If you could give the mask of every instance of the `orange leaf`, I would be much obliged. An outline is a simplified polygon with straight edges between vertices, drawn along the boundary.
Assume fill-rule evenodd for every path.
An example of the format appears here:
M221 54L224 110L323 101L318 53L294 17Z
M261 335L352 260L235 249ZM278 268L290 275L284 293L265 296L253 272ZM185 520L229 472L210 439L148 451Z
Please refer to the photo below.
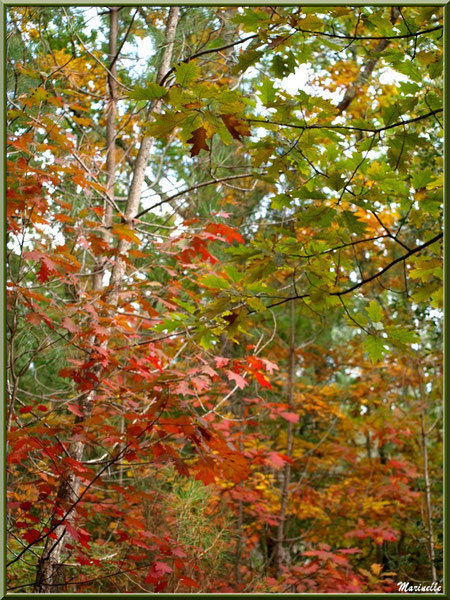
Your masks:
M112 229L112 233L118 235L119 239L124 239L130 242L134 242L139 245L140 244L140 240L134 231L125 225L123 224L115 224Z

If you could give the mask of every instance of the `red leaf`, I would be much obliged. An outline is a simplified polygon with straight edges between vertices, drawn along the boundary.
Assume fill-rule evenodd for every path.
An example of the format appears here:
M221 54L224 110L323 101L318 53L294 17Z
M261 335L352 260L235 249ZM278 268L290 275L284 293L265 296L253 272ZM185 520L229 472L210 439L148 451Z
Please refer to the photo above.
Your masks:
M67 367L62 369L58 372L58 376L66 378L73 378L74 374L74 373L73 369Z
M31 412L32 412L33 408L32 406L24 406L19 409L19 412L22 414L27 414Z
M202 373L206 373L204 374L211 376L209 377L213 377L217 376L217 372L208 365L204 365L201 369Z
M168 581L167 579L163 579L159 581L155 587L155 592L157 593L161 592L167 587Z
M216 356L214 359L218 368L225 366L229 363L229 359L224 357Z
M83 566L88 565L92 562L81 553L80 552L77 556L77 562L81 565Z
M352 554L361 553L362 551L361 549L357 548L349 548L347 549L339 549L338 552L342 554Z
M398 461L394 459L391 459L388 461L388 465L392 467L393 469L398 470L402 470L405 468L406 464L405 462Z
M184 558L187 556L183 549L179 547L176 547L176 548L172 550L172 555L180 558Z
M66 329L70 332L75 334L78 330L76 326L72 320L68 317L66 317L61 321L61 326Z
M39 325L41 323L42 319L42 318L38 313L34 312L30 312L25 315L25 319L30 323L35 326Z
M73 538L76 540L78 540L80 539L80 535L79 534L76 530L70 523L71 522L66 521L65 526L67 531L71 536Z
M226 372L227 376L230 381L234 381L239 388L239 389L243 389L249 383L243 377L236 373L230 370L226 370Z
M254 375L257 380L261 386L262 387L269 388L270 390L272 386L271 385L268 379L262 373L254 372Z
M290 460L291 461L286 461L284 456L276 452L272 452L268 455L267 459L270 464L277 469L282 468L285 464L287 462L293 462Z
M40 538L40 534L37 530L33 529L29 530L23 534L23 538L30 544L33 544L36 540Z
M41 259L41 264L40 268L38 272L38 278L41 283L45 283L51 274L56 272L55 266L53 262L48 257L44 256Z
M68 410L77 416L82 417L83 417L83 414L79 405L75 404L68 404L67 407Z
M215 483L215 475L213 471L209 468L203 464L199 464L197 468L197 472L194 479L202 481L205 485L207 485L211 483Z
M192 382L197 390L197 391L201 392L203 390L208 388L209 386L209 380L204 377L200 376L192 379Z
M172 567L167 564L167 563L159 561L156 561L153 566L153 570L157 573L162 575L166 573L171 573L172 571Z
M266 371L267 371L271 374L275 371L273 370L278 370L279 368L276 364L266 359L261 359L265 366Z
M299 415L294 413L288 412L281 412L280 415L286 420L293 423L298 423L299 421Z
M32 250L34 251L26 252L23 255L26 260L32 259L33 260L38 261L42 257L42 253L37 250Z
M174 394L175 393L183 395L189 395L194 396L196 395L194 391L190 388L188 382L184 380L178 384L174 390Z
M182 584L188 587L200 588L200 586L192 579L186 576L182 575L179 580Z
M222 223L210 223L205 229L205 231L224 237L230 244L235 240L240 243L244 243L244 240L241 234L235 229L229 226Z

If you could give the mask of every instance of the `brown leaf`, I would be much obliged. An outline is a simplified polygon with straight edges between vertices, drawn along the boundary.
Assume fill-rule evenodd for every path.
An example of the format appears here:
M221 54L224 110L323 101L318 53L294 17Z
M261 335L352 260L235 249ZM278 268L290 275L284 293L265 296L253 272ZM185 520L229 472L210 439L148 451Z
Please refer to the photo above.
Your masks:
M204 127L202 126L192 132L192 137L186 142L193 145L190 152L191 157L198 155L201 149L210 150L206 142L207 137L207 133Z
M241 141L241 136L250 136L251 132L249 126L242 120L238 118L232 114L222 114L221 117L226 127L233 138Z

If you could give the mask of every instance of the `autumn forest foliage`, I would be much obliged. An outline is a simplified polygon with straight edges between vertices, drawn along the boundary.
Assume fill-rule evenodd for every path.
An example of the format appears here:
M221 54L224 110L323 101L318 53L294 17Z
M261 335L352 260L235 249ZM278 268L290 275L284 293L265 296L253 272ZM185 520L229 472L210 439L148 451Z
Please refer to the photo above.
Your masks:
M8 154L7 159L7 589L15 593L393 593L399 581L442 582L442 118L442 7L299 7L11 6L6 9Z

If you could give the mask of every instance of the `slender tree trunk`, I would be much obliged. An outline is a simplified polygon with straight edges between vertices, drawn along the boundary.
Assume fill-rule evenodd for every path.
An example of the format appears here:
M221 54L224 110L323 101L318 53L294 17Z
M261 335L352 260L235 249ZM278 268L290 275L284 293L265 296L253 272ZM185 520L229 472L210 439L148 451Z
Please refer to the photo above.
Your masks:
M133 220L138 213L145 176L145 172L153 143L153 138L150 136L143 136L137 157L125 211L125 221L130 228L133 224ZM176 31L179 15L179 7L172 7L170 8L166 31L166 44L165 49L156 79L157 83L161 82L164 76L170 68ZM112 272L111 283L113 290L113 294L117 295L120 286L123 280L125 273L125 262L119 258L128 251L130 244L127 240L121 239L118 245L119 255ZM151 103L148 114L150 119L152 114L160 112L161 106L161 99Z
M106 185L106 191L109 198L114 199L116 162L115 149L117 101L117 59L116 55L117 51L118 25L118 11L119 7L110 7L109 12L110 21L109 36L109 72L107 78L109 96L107 108L106 129L106 174L107 178ZM109 242L113 216L113 208L112 203L104 202L104 208L105 212L104 217L104 224L105 228L103 236L106 242ZM96 266L93 278L93 290L98 291L103 287L103 277L105 264L102 258Z
M422 371L418 360L417 363L417 369L419 381L419 389L421 408L420 416L421 438L423 469L425 486L426 523L428 542L428 552L429 556L432 581L437 581L437 576L435 562L435 554L434 535L432 519L432 511L431 488L429 471L428 452L428 437L429 431L426 429L424 409L425 405L425 392L423 384Z
M241 566L242 560L243 536L243 504L242 499L239 499L238 504L238 510L236 547L235 570L235 574L236 584L239 586L242 582ZM237 399L238 407L237 414L241 420L243 417L243 403L241 398ZM241 422L240 427L240 432L238 446L239 452L243 453L242 430L243 426Z
M281 495L281 504L275 549L275 567L276 577L281 576L281 569L283 561L283 544L285 529L286 512L289 493L290 477L291 472L289 462L284 465ZM290 302L290 333L289 356L288 386L287 390L289 409L292 413L295 409L294 396L296 355L295 336L295 302ZM293 440L293 423L289 420L287 431L287 439L286 454L289 458L292 456Z
M74 520L74 509L63 523L54 529L54 539L47 537L44 549L38 563L34 589L34 593L50 593L58 591L59 576L62 564L61 559L66 539L66 523ZM126 219L131 219L138 211L143 182L150 151L152 139L144 136L138 155L126 209ZM110 93L107 122L107 186L109 195L114 196L115 168L115 158L114 154L116 86L112 76L108 73L108 81ZM73 471L67 470L61 477L55 505L62 515L77 501L80 489L80 480ZM158 81L162 79L170 66L179 11L179 7L171 7L166 30L166 44L158 74ZM110 60L114 60L117 46L117 33L118 29L117 16L118 8L113 6L110 10L110 43L109 52ZM83 416L76 418L76 424L80 423L90 417L95 392L88 392L79 403ZM113 302L117 300L117 292L125 272L123 261L118 259L113 269L112 278L116 290L113 294ZM76 461L82 461L86 442L81 439L70 443L69 456ZM102 287L103 271L100 265L101 274L94 272L92 278L94 291L99 291ZM105 224L112 221L112 208L105 211ZM124 244L119 242L119 254L127 251L129 244ZM58 519L56 512L53 518Z

